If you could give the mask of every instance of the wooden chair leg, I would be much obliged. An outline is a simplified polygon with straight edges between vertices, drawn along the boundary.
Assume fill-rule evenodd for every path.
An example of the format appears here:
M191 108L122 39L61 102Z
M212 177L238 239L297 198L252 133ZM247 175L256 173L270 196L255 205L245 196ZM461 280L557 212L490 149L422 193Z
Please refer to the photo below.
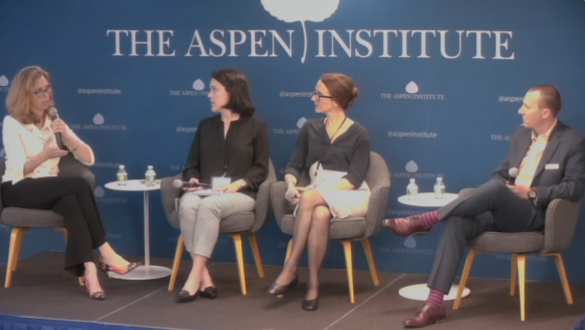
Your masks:
M550 255L555 258L555 260L561 281L562 285L565 295L567 303L568 304L573 304L573 300L572 295L565 268L564 264L563 259L560 253Z
M518 276L520 299L520 303L521 321L525 321L526 317L525 296L525 286L526 272L525 274L526 266L526 254L518 254L517 257Z
M348 280L349 293L350 297L350 302L353 303L355 302L353 282L353 271L352 248L352 241L350 240L342 240L344 251L346 263L347 272Z
M8 263L6 269L5 288L10 287L11 283L12 273L16 268L17 262L19 257L20 247L22 243L22 237L25 232L30 231L30 228L21 228L17 227L12 229L9 250L8 259Z
M21 234L17 236L17 240L15 246L16 251L15 252L16 257L13 262L12 269L12 271L15 271L18 263L21 250L23 238L24 233L30 231L30 228L22 228L22 232Z
M67 243L68 239L68 233L65 227L57 227L56 226L55 231L59 231L63 232L64 238Z
M363 239L361 240L360 240L363 246L369 267L373 282L374 286L379 286L379 280L376 268L372 251L371 246L371 245L368 239Z
M465 288L475 256L481 251L473 249L469 251L467 256L459 285L458 291L456 297L453 307L454 310L459 310L461 303L462 295Z
M511 276L510 291L510 295L515 297L516 293L516 289L518 278L517 258L517 254L512 254L511 257Z
M285 260L284 264L286 264L286 263L290 257L290 256L292 252L293 243L293 239L292 237L289 241L287 248L286 254L285 256Z
M228 235L234 240L235 249L239 275L242 295L247 295L245 278L244 263L243 251L242 238L240 234L232 234Z
M171 274L169 284L168 291L173 291L175 286L176 280L178 273L183 253L184 247L184 238L182 234L178 237L178 241Z
M293 239L291 238L289 241L287 248L287 251L286 251L284 264L286 264L286 263L290 257L290 256L292 252L293 243ZM281 295L277 295L278 298L283 298L284 296L282 293Z
M264 278L264 276L265 276L263 267L260 253L255 233L248 233L247 235L250 243L253 254L258 272L260 278Z

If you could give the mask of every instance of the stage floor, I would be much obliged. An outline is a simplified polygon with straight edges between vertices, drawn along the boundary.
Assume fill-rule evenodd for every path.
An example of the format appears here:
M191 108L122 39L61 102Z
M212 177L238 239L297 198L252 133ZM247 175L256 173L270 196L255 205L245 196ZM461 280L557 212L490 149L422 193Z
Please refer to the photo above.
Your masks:
M174 292L167 291L168 278L146 281L129 281L109 279L100 274L101 283L106 293L106 301L89 300L84 288L78 285L77 280L61 269L64 253L47 251L22 260L13 274L11 289L0 288L0 314L42 318L87 321L164 329L226 330L231 329L269 330L326 329L338 330L353 329L402 329L402 319L412 316L421 303L400 297L397 291L403 286L425 282L428 276L380 272L380 287L373 286L369 272L354 271L356 304L349 303L346 272L342 270L322 269L321 274L320 306L316 312L307 312L301 309L307 277L307 269L299 269L300 283L281 300L266 292L282 267L265 266L266 278L259 279L254 264L246 265L248 296L241 295L236 264L227 263L212 263L209 268L219 290L219 297L213 300L198 298L192 303L176 304L174 298L186 278L191 262L184 260ZM528 282L527 287L527 321L520 322L519 298L509 296L509 281L471 278L467 286L472 294L463 300L461 310L452 310L453 302L447 302L448 322L428 327L433 330L452 329L492 330L519 329L544 330L571 329L585 313L585 285L571 284L575 304L567 306L560 283ZM154 258L153 264L171 267L172 260ZM5 268L1 267L0 278L4 284Z

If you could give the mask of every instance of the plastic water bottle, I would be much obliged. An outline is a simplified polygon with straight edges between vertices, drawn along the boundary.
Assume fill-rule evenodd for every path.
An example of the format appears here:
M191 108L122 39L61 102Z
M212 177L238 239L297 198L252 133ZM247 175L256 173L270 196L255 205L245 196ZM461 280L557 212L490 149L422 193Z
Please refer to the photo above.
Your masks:
M153 186L155 183L156 178L156 174L154 170L152 165L149 165L145 174L145 182L146 186Z
M126 171L125 170L125 166L123 165L119 165L119 169L117 173L117 177L118 185L121 186L125 186L128 179L128 175Z
M437 177L436 182L434 186L434 193L436 198L444 198L445 192L445 186L443 182L442 177Z
M415 200L418 193L418 187L415 182L415 180L414 178L410 178L409 182L410 182L407 187L407 195L409 200Z

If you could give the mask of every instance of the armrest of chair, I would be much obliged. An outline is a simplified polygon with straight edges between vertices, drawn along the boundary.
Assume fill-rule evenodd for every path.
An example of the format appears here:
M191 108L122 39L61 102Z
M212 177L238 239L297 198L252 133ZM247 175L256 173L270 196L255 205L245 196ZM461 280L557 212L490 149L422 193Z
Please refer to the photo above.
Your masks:
M72 153L70 153L66 156L61 158L58 165L59 172L58 176L65 177L82 177L87 180L93 191L96 186L96 180L95 176L88 167L76 159L74 157Z
M549 203L546 212L544 236L545 240L544 247L541 253L559 253L569 248L573 239L578 220L581 201L576 202L572 202L562 199L555 199Z
M271 206L270 189L273 182L267 180L260 185L256 198L256 203L255 212L256 220L254 225L251 231L255 232L265 227L268 222L270 216Z
M163 207L168 221L173 225L172 216L173 212L176 210L175 203L176 198L180 198L182 190L173 186L173 181L177 179L182 179L182 174L178 174L172 177L166 177L161 179L161 195Z
M370 197L368 203L368 209L366 217L366 225L365 236L366 238L375 235L379 232L382 227L382 223L384 218L385 218L389 195L390 186L378 185L371 190Z
M278 181L270 184L270 195L271 205L274 212L275 218L279 227L282 228L281 223L286 211L287 207L287 203L290 203L284 198L285 192L285 181Z

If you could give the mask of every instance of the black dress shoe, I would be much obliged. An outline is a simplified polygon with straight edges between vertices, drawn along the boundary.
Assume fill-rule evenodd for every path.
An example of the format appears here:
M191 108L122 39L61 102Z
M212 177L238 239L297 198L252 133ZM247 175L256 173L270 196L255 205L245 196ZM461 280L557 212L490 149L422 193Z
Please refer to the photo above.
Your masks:
M181 290L177 295L175 299L176 302L179 303L183 303L190 302L195 300L197 296L197 291L195 294L191 295L188 291L184 290Z
M202 291L199 291L198 293L200 297L208 299L214 299L216 298L218 293L217 288L213 286L209 286Z
M306 300L306 298L303 302L302 307L305 311L314 311L318 309L319 298L317 296L317 298L310 300Z
M268 291L269 294L275 295L279 295L284 294L293 287L298 284L298 274L295 273L295 275L293 279L289 284L282 286L277 284L276 282L272 284Z

